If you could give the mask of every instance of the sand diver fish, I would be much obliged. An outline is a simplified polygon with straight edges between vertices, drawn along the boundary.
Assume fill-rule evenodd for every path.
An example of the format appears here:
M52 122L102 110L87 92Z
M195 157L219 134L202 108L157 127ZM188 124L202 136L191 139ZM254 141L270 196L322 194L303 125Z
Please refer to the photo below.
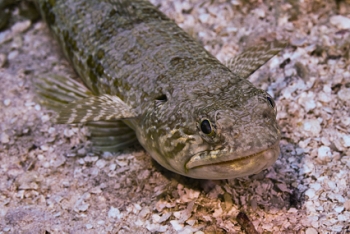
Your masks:
M255 174L268 167L276 161L280 153L279 143L280 133L276 119L276 108L273 98L266 92L253 86L246 78L277 53L284 48L285 44L274 41L252 47L231 60L227 67L220 62L172 21L148 1L140 0L35 0L36 4L45 20L62 47L66 56L85 85L71 78L52 75L38 80L39 93L47 104L59 109L58 123L86 123L91 131L91 139L96 150L115 151L137 140L152 157L165 168L188 177L204 179L227 179Z

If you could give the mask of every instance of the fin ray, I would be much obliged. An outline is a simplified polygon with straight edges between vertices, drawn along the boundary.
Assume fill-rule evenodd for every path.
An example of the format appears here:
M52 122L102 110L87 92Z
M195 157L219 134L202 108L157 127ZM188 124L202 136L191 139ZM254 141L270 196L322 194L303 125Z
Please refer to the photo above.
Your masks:
M130 107L117 97L109 95L93 96L92 92L81 83L69 76L63 76L51 74L47 74L38 78L33 81L35 85L36 92L40 98L39 102L47 107L56 111L60 114L56 120L59 123L86 123L90 133L90 139L93 151L106 151L113 152L118 151L137 142L136 133L127 125L121 120L106 120L109 119L120 119L133 117L135 116ZM76 115L74 119L71 119L72 115ZM97 120L97 122L88 122Z
M82 84L70 77L66 77L58 75L50 74L45 75L34 80L34 84L35 86L36 92L40 97L39 102L43 105L49 108L57 111L58 109L63 108L67 104L76 100L89 97L92 93Z
M138 141L137 140L135 132L122 121L120 120L118 121L107 121L91 122L87 123L87 125L91 134L90 136L90 140L93 146L93 150L98 151L102 151L115 152L121 149L134 144Z
M81 123L94 122L107 120L118 120L132 118L136 117L136 115L131 107L122 101L119 97L105 94L98 96L93 96L75 101L67 105L59 112L59 116L56 120L57 123Z
M227 61L227 65L230 70L237 75L242 78L247 78L259 68L263 65L275 55L287 46L288 43L283 41L278 41L276 40L274 41L254 46L248 48L240 54Z

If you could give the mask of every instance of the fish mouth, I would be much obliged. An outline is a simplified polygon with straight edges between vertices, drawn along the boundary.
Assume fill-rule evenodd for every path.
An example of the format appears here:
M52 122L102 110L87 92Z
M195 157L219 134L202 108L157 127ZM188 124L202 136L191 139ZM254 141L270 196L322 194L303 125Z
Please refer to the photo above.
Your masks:
M187 176L203 179L228 179L246 176L249 175L256 174L270 166L276 161L280 153L279 140L270 147L259 152L249 151L244 154L233 153L229 151L221 150L207 151L203 151L193 155L185 165Z

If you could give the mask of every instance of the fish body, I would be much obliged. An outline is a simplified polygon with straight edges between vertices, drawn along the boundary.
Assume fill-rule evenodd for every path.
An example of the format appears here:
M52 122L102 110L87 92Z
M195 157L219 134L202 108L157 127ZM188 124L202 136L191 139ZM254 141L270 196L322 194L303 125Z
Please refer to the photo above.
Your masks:
M276 109L273 99L264 91L253 86L246 78L282 48L271 44L254 48L233 59L228 68L220 62L172 21L147 1L105 0L35 0L38 8L62 47L66 56L87 88L80 97L67 104L61 111L57 122L64 123L89 123L97 133L100 126L107 126L103 132L109 132L108 126L115 124L117 130L112 137L116 143L130 140L134 134L140 143L155 160L167 169L189 177L204 179L223 179L239 177L257 173L273 164L279 155L279 147L280 133L276 119ZM68 88L71 94L80 88ZM66 84L80 85L67 79ZM42 91L48 97L50 92ZM124 134L132 136L123 138Z

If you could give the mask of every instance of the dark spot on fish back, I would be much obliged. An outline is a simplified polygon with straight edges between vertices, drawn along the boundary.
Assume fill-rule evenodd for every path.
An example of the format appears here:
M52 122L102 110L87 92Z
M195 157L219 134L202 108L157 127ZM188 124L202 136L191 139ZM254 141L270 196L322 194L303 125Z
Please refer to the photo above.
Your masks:
M100 64L102 63L98 63L98 64L95 70L98 75L101 76L103 75L104 71L104 69L102 65Z
M97 77L93 70L90 70L89 73L89 77L92 82L92 83L96 84L97 82Z
M62 33L64 40L65 44L65 49L68 55L68 58L72 58L74 54L74 51L78 51L77 42L73 39L75 38L71 36L68 30L63 30Z
M93 68L94 66L93 56L91 55L89 55L86 62L87 62L87 64L89 68Z
M100 49L99 49L96 54L97 58L100 60L104 57L105 53L104 50Z
M114 16L117 12L115 9L112 9L109 14L109 18L110 17Z

